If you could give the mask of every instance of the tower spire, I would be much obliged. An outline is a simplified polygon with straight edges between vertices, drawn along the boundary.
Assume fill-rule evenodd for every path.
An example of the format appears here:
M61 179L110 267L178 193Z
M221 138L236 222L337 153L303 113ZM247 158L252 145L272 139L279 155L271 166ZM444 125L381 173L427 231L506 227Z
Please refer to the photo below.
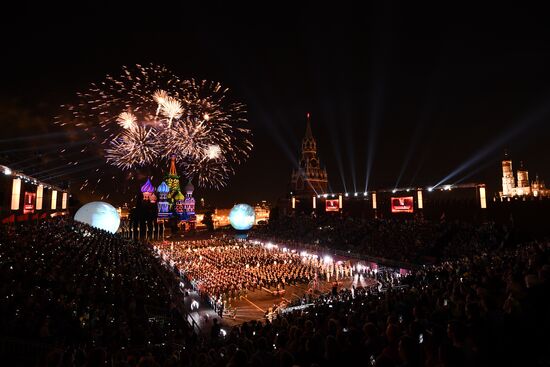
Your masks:
M171 161L170 165L169 174L175 176L177 175L176 170L176 166L175 162L176 158L174 154L172 154L171 157Z
M180 190L179 177L176 170L176 157L173 153L173 155L171 155L171 160L170 164L169 173L167 174L165 179L167 184L170 189L170 192L168 196L171 200L172 199L176 192Z
M307 121L306 126L305 139L309 138L313 138L312 132L311 129L310 117L310 113L308 111L307 116Z

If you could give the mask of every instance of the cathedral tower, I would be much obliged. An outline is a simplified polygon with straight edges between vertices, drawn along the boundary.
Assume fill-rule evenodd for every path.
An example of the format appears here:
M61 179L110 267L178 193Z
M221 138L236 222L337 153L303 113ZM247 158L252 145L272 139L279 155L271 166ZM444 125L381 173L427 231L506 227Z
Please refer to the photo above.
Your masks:
M165 180L169 188L168 199L172 200L177 192L180 191L180 187L179 176L177 173L176 169L176 165L175 161L176 159L175 155L172 155L170 164L169 173L166 175Z
M520 161L520 166L518 170L517 171L517 195L521 196L522 195L530 195L531 191L530 184L528 176L528 172L526 168L524 167L523 162L524 161Z
M195 200L192 195L194 190L194 186L191 182L191 180L190 179L188 183L185 187L185 192L184 209L187 214L188 217L194 216L195 212Z
M167 184L163 181L159 186L157 189L157 193L159 194L158 207L158 218L165 218L170 216L170 204L169 204L167 196L170 190Z
M513 196L514 194L515 183L514 176L512 168L512 160L508 157L508 153L505 151L505 156L502 162L502 196L505 197Z

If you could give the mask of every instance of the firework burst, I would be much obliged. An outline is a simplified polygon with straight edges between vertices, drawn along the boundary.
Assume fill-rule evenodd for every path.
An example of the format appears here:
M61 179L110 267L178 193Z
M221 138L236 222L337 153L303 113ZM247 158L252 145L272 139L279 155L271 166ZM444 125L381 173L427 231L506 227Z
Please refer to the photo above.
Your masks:
M156 134L153 128L138 126L124 131L116 138L110 142L110 146L105 151L105 157L108 163L123 169L129 169L136 166L154 165L158 158L158 142L155 136Z
M221 150L219 146L217 145L209 145L207 149L205 151L205 156L206 158L211 160L215 160L220 158Z
M130 112L123 112L118 116L117 121L122 128L127 129L131 129L136 128L136 124L137 120L135 116Z
M184 111L181 102L176 99L171 97L167 97L161 101L160 106L160 110L162 114L168 119L168 128L171 128L174 119L179 119L182 115Z
M165 102L169 97L165 90L158 90L154 92L153 97L154 101L158 104L157 105L156 115L157 117L162 107Z
M247 159L252 148L249 129L242 127L247 123L245 105L227 100L227 90L219 83L207 81L181 80L166 68L153 65L143 66L137 65L133 68L123 67L123 72L117 77L108 75L103 82L94 84L85 92L79 94L81 102L74 106L66 106L71 115L70 122L63 121L61 125L72 124L75 129L90 135L90 140L98 143L103 156L109 164L125 170L141 167L165 167L166 161L172 154L176 155L179 164L188 178L196 178L200 187L220 187L226 185L228 178L234 174L234 167Z

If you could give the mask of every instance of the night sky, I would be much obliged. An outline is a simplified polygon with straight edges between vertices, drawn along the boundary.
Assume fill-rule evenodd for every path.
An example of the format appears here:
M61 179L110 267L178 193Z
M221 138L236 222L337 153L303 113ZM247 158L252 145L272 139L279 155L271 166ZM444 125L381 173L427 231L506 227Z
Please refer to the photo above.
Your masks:
M61 112L61 104L74 102L75 94L109 73L119 73L122 65L155 63L164 65L183 78L212 79L230 88L231 97L246 104L255 147L250 159L239 168L227 187L219 191L198 189L195 196L222 207L238 202L274 201L285 194L305 129L306 113L310 111L321 160L326 166L333 191L364 191L368 174L368 189L434 185L462 165L462 169L443 183L485 181L492 193L500 188L499 161L507 147L517 167L522 159L533 179L536 172L550 184L550 28L545 10L517 2L514 8L495 7L486 9L456 1L456 7L419 7L418 2L382 2L364 7L334 1L325 6L314 2L301 6L275 3L236 7L218 1L207 7L135 6L124 15L123 10L110 8L68 9L75 12L67 15L49 7L15 10L2 25L3 58L0 109L2 159L10 163L40 152L50 139L20 139L27 136L59 131L52 119ZM42 157L45 166L56 167L57 156L49 153ZM13 147L31 142L34 148L18 152ZM125 197L110 198L116 205L129 199ZM88 192L81 195L85 199L91 198ZM108 185L100 189L109 192Z

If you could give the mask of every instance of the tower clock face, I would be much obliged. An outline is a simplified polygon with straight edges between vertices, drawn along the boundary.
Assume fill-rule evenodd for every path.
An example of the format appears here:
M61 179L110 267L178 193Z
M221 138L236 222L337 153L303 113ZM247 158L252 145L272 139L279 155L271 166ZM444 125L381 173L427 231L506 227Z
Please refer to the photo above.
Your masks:
M317 160L316 159L312 159L310 162L311 167L316 168L317 168L318 164Z

